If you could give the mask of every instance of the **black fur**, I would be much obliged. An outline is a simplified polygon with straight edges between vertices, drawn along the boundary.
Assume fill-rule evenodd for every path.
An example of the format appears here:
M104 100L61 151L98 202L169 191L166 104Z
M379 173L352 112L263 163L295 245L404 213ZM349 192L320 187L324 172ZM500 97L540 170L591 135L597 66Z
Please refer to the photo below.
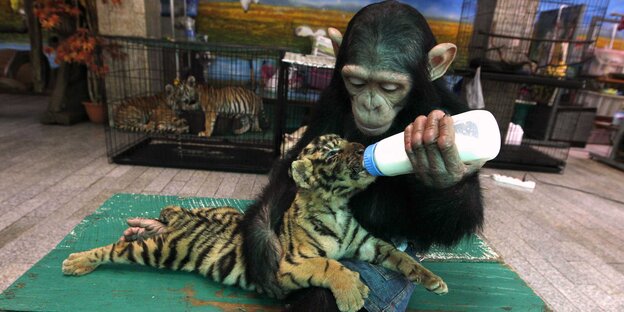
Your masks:
M290 296L284 312L339 312L335 299L331 292L328 289L316 287L311 287L295 293ZM301 302L311 302L314 304L308 304L302 305ZM363 312L367 310L363 309L358 312ZM321 311L321 307L323 307Z
M337 57L336 68L329 87L323 92L314 115L304 136L288 154L274 165L269 177L269 183L246 214L243 224L244 238L244 251L250 280L263 284L275 283L280 248L276 238L282 216L293 200L296 190L294 183L288 176L288 168L298 153L314 138L322 134L333 133L339 134L349 140L367 145L393 134L400 132L419 115L425 115L434 109L442 109L451 114L455 114L468 110L467 106L447 89L441 78L432 83L429 79L426 53L436 45L436 41L424 17L411 7L392 0L368 6L359 11L350 22ZM435 189L426 187L410 175L380 178L365 191L355 196L350 203L358 221L374 235L386 239L394 237L411 239L420 250L427 250L433 243L449 246L455 244L463 237L479 230L483 221L483 208L478 177L475 173L449 189ZM380 60L387 68L409 74L412 78L413 87L406 99L405 106L386 133L377 137L366 137L357 130L353 119L349 97L339 71L346 63L367 65L368 59ZM329 291L321 288L313 288L303 291L304 295L289 308L293 311L301 311L305 306L314 307L316 311L335 311L335 305L324 305L315 300L326 297Z

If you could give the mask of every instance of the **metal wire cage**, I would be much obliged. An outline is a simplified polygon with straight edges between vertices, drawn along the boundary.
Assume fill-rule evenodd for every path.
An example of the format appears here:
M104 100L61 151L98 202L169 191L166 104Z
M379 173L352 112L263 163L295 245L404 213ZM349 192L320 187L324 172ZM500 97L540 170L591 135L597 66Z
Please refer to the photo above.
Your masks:
M494 114L500 126L502 142L500 155L486 165L491 167L552 172L561 172L565 167L570 146L584 146L589 134L596 111L591 108L579 106L576 97L584 85L582 78L585 65L589 63L598 40L608 4L606 0L464 0L457 39L458 57L454 68L469 80L474 69L481 67L481 83L485 108ZM467 87L465 83L462 89L465 93Z
M563 82L558 80L530 79L526 78L522 80L510 75L502 75L497 77L487 78L481 80L485 105L485 109L491 111L496 118L500 128L502 141L501 150L498 156L486 164L486 166L497 168L548 172L557 173L562 172L565 168L570 146L584 147L589 138L596 112L596 108L580 106L577 100L580 82L576 81Z
M609 0L464 0L457 41L461 56L456 63L456 68L464 68L481 66L484 71L492 71L563 77L575 77L579 75L583 66L588 60L599 39Z
M294 146L303 135L306 129L307 123L312 111L322 92L330 83L333 75L334 59L320 56L306 55L291 53L286 53L284 60L284 65L287 66L288 78L285 82L286 86L285 96L286 98L284 133L279 155L284 156L288 150Z
M117 57L107 58L110 71L103 80L102 95L108 108L108 122L106 126L107 153L110 160L117 163L188 168L196 168L252 172L267 172L278 154L285 123L285 83L282 62L284 51L279 49L207 44L121 37L106 38L118 53ZM190 75L195 79L195 87L190 87Z

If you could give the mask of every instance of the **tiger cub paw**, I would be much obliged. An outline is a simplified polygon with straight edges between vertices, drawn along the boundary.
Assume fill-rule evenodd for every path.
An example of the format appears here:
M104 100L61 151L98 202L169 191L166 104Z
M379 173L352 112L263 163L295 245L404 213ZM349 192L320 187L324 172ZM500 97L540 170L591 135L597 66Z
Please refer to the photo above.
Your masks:
M365 300L368 296L369 292L369 288L359 279L359 273L351 271L347 278L340 277L338 281L333 285L332 290L339 310L343 312L354 312L359 310L364 306Z
M89 254L86 252L82 252L78 253L74 253L70 254L68 258L63 261L62 266L62 272L66 275L74 275L78 276L87 274L91 272L96 269L98 265L97 260L90 260Z
M415 283L423 285L427 290L435 293L441 295L448 293L448 288L445 282L438 276L434 274L430 271L418 264L414 265L404 266L398 269L410 280Z
M447 293L448 293L448 288L445 282L439 277L433 274L430 274L433 276L431 276L426 279L424 279L422 284L427 290L435 293L439 295L443 295Z

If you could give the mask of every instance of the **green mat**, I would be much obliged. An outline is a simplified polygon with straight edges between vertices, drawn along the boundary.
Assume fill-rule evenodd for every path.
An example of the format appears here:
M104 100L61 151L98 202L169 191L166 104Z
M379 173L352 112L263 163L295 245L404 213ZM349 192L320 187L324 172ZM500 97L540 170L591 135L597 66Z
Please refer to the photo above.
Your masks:
M61 272L61 262L71 253L104 245L116 241L126 227L125 220L133 216L156 217L164 205L177 204L187 208L229 205L243 210L251 202L242 200L127 194L119 194L112 197L93 214L86 218L54 249L0 295L0 310L19 311L231 311L245 312L279 311L282 306L279 302L232 287L226 287L195 274L163 270L131 265L106 265L85 276L77 277L64 276ZM547 310L542 300L512 271L498 260L498 256L477 236L462 243L454 250L436 250L424 258L425 265L447 282L450 292L444 296L436 296L418 286L409 304L409 311L542 311Z

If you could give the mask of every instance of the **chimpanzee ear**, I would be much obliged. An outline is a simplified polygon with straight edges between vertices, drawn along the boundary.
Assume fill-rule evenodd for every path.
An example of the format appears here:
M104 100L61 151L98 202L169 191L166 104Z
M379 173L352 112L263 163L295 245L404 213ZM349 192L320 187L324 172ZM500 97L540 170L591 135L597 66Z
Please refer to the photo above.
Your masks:
M332 42L332 43L334 54L337 58L340 46L342 42L343 36L339 30L335 28L329 27L328 30L328 35Z
M297 160L292 163L290 172L293 179L298 187L303 189L307 189L311 188L314 183L312 178L313 168L312 162L309 160L304 158L304 159Z
M432 48L429 52L428 55L430 71L430 80L432 81L437 79L443 76L446 72L449 67L456 56L457 48L454 44L450 43L441 43Z

